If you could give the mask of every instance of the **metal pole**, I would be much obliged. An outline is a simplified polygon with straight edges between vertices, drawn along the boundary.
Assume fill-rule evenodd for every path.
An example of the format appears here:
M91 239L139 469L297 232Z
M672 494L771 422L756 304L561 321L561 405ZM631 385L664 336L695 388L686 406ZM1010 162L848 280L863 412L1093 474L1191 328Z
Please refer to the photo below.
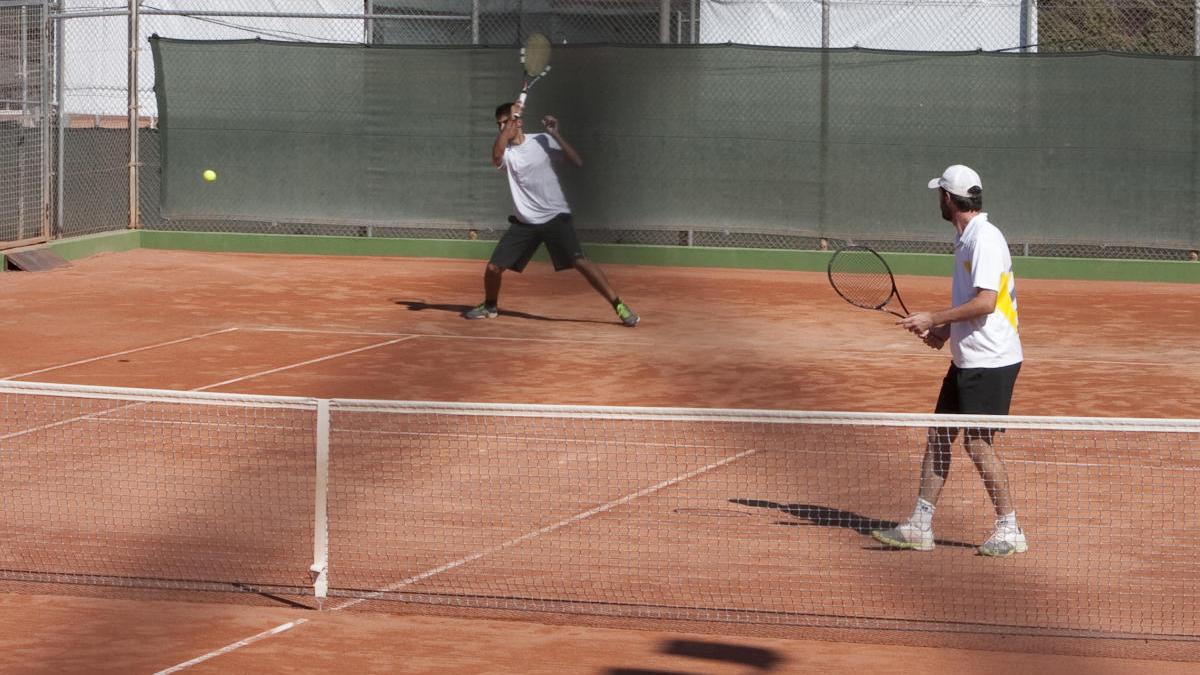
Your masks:
M671 0L661 0L660 4L659 19L659 42L663 44L669 44L670 40L670 20Z
M138 172L139 159L138 150L138 116L139 111L138 90L138 70L139 30L138 13L140 0L129 0L128 47L128 98L129 108L128 113L129 135L129 229L137 229L139 225Z
M829 133L830 37L830 0L821 0L821 67L819 89L819 135L818 158L818 227L824 234L827 220L827 200Z
M27 153L24 142L26 125L24 119L30 112L28 89L28 37L27 14L30 6L20 6L19 11L19 28L20 34L18 39L21 119L18 129L18 150L17 155L18 181L18 240L25 240L26 214L26 178L25 163ZM41 128L39 123L39 133Z
M830 48L830 0L821 0L821 48L826 50Z
M364 25L364 44L374 44L374 26L373 17L374 11L373 4L373 0L364 0L364 7L365 20Z
M65 20L60 17L55 19L55 81L54 90L57 131L56 157L54 168L56 186L54 196L55 213L54 232L55 236L61 236L65 225L64 191L65 155L65 130L70 121L64 117L64 78L63 69L65 33Z
M473 0L472 3L471 17L472 31L472 44L476 45L480 44L480 5L479 0Z
M39 228L44 239L50 239L50 212L51 202L50 179L50 119L51 112L50 99L51 95L49 71L50 53L54 33L49 18L49 0L42 0L39 27L39 88L40 142L39 155L40 199Z
M1021 7L1021 28L1020 43L1022 52L1031 52L1036 50L1035 46L1037 42L1036 30L1037 22L1037 11L1036 0L1023 0ZM1198 48L1200 50L1200 41L1197 41Z
M20 34L18 44L19 54L20 72L19 76L21 84L21 98L23 113L25 104L28 99L28 51L27 38L28 34L27 15L27 11L31 8L28 6L23 6L19 8L19 28Z
M699 34L698 19L698 0L691 0L690 7L690 21L691 43L694 44L698 43Z

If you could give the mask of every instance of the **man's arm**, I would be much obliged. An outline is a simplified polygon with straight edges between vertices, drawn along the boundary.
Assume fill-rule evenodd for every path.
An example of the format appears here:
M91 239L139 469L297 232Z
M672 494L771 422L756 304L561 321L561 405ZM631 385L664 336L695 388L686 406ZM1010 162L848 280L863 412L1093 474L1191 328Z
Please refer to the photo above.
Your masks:
M506 124L501 128L493 144L492 153L492 160L495 167L501 167L503 163L503 157L509 143L516 134L518 130L518 125L514 119L510 118Z
M506 122L499 132L493 144L492 157L493 164L498 168L502 166L504 154L510 141L520 132L523 112L523 105L518 102L513 104Z
M548 115L543 118L543 124L546 130L562 148L565 155L572 164L577 167L582 167L584 163L582 158L579 154L567 141L562 135L559 129L558 121L553 115Z
M933 312L920 312L912 314L898 322L909 331L922 336L937 327L988 315L995 311L998 294L993 290L976 288L976 295L970 300L958 306Z

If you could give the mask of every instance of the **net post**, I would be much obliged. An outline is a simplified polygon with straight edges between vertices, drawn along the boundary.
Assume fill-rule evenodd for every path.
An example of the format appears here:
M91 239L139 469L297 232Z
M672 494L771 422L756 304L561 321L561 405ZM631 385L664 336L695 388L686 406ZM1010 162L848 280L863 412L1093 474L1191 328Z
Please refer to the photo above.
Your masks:
M315 473L314 552L314 561L310 569L313 580L314 596L319 599L326 598L328 589L328 526L327 499L329 468L330 436L330 401L326 399L317 400Z

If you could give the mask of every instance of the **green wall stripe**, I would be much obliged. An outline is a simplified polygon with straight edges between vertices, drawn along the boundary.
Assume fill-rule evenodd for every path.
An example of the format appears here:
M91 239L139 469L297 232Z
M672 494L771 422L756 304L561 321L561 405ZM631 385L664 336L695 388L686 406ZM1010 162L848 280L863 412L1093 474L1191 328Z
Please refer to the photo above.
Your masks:
M314 255L439 257L450 258L487 259L495 242L484 241L404 239L294 235L184 232L142 230L142 244L146 248L219 252L272 253Z
M495 243L491 241L408 239L291 235L130 230L55 241L49 247L70 260L101 252L130 250L139 246L153 249L280 254L364 256L395 256L487 260ZM724 268L824 271L831 252L607 244L587 244L588 255L599 263ZM1200 263L1183 261L1105 260L1061 258L1016 257L1013 264L1018 278L1200 283ZM948 276L953 265L949 255L902 253L889 253L884 255L896 274ZM547 260L544 248L536 259Z
M121 231L95 234L53 241L47 245L52 250L67 260L75 260L106 252L121 252L135 249L140 247L141 231L133 230L123 230Z

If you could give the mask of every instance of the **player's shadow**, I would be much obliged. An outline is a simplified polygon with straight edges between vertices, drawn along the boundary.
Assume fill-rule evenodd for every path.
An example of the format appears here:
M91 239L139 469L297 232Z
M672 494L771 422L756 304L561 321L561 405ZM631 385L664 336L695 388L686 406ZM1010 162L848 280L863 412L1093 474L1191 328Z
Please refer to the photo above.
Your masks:
M745 666L764 673L772 671L785 660L781 655L771 649L731 643L683 639L672 639L660 644L660 653L668 655L696 659L715 664L724 664ZM687 675L686 671L633 668L610 668L604 671L605 675Z
M777 510L807 522L789 521L781 521L775 524L791 526L810 526L839 527L851 530L869 539L872 530L883 530L898 526L898 522L889 520L873 519L854 512L820 505L798 504L783 504L767 500L745 499L731 499L732 504ZM970 548L977 548L974 544L949 540L935 539L935 544L939 546ZM865 547L871 550L899 550L881 544Z
M471 305L428 303L421 300L394 300L395 304L404 306L410 311L418 311L433 310L447 312L459 315L475 307ZM555 317L550 317L523 312L504 309L499 309L499 315L501 316L540 321L610 324L614 321L602 321L590 319L579 319Z

